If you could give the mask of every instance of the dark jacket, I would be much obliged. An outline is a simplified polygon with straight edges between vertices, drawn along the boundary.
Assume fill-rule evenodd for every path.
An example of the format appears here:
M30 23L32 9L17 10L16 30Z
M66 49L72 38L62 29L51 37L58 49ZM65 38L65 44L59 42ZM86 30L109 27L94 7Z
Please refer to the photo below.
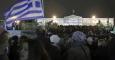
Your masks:
M70 46L70 47L67 51L66 53L67 57L66 55L66 60L90 60L90 52L88 46L87 48L86 36L83 32L77 31L73 33L72 38L69 44Z
M60 50L56 47L52 45L48 45L50 46L47 46L46 50L47 50L49 57L50 55L51 60L61 60L61 54Z
M44 40L42 40L45 46L46 52L47 50L48 56L49 56L51 60L61 60L61 54L60 49L59 49L55 46L52 45L49 38L46 37Z
M42 44L40 40L30 40L29 43L29 55L28 60L49 60L48 54L46 50Z
M108 51L109 49L109 60L115 60L115 38L112 38L111 41L108 46L109 47Z
M68 49L67 54L67 59L65 60L90 60L90 55L89 50L87 46L80 46L82 47L79 46L77 47L75 47Z

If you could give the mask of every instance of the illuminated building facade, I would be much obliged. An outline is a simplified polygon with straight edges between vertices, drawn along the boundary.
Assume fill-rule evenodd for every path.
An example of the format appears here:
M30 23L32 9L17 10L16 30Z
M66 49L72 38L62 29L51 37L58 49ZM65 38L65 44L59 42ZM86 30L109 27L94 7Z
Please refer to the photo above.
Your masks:
M98 23L102 23L104 27L105 26L106 26L110 25L113 26L114 24L114 18L84 18L80 16L72 15L68 16L67 16L63 18L54 18L56 19L50 18L46 18L38 19L37 22L42 22L43 23L51 21L53 21L53 23L57 23L59 25L65 25L63 26L67 25L65 26L70 25L80 25L85 26L83 25L88 26L94 26L98 24Z

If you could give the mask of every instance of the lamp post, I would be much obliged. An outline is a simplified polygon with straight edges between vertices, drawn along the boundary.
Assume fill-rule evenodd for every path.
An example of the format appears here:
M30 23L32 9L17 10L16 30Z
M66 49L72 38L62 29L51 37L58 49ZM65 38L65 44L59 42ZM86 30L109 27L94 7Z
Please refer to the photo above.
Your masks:
M92 16L92 19L96 19L96 16Z
M92 25L95 25L99 22L96 21L98 21L96 16L94 14L92 17L93 22L92 20L92 24L93 23Z
M53 16L53 22L56 23L57 23L57 19L56 21L57 17L55 16Z

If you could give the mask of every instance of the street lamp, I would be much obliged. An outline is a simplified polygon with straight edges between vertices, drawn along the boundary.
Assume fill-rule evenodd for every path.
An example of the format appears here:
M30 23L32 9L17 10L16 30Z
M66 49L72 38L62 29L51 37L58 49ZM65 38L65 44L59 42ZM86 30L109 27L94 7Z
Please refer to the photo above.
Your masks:
M57 17L55 16L53 16L53 22L56 23L57 23Z
M93 15L92 18L93 22L92 20L92 25L96 25L98 22L98 20L97 20L95 15Z
M56 20L57 17L55 16L53 16L53 20Z
M97 16L92 16L92 19L95 19L96 17Z

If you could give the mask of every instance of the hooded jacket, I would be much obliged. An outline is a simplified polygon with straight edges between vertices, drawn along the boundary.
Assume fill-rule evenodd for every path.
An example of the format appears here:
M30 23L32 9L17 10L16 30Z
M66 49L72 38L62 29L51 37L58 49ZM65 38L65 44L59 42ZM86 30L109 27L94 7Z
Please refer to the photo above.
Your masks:
M71 47L67 50L67 59L65 60L90 60L90 54L89 49L86 44L86 36L83 32L77 31L73 33L72 38L71 45L72 43Z

